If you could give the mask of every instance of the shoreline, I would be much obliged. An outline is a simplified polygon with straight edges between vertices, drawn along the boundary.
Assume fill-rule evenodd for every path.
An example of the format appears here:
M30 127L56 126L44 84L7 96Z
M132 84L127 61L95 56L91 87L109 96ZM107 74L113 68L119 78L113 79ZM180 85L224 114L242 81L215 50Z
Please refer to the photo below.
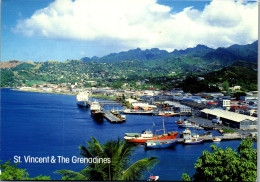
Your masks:
M37 90L24 90L16 88L9 87L7 88L15 91L29 92L42 93L51 94L66 95L77 95L78 93L61 92L49 92ZM116 101L121 102L117 100L115 96L111 97L113 96L108 96L97 94L92 94L91 96L92 98L103 99L112 101Z

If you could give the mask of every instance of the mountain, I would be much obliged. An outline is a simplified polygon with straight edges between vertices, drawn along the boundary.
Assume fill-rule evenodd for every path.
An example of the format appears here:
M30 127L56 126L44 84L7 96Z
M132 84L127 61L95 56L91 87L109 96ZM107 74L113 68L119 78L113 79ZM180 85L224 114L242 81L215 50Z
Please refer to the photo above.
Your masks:
M193 48L188 48L184 50L175 50L171 53L174 55L174 54L179 55L188 55L186 54L191 55L197 57L202 56L200 55L205 55L205 54L210 52L215 50L204 45L200 45L200 44L195 47Z
M242 72L237 78L250 72L245 72L245 69L233 69L233 67L244 67L254 71L249 73L257 72L257 42L246 45L234 45L227 48L223 48L213 49L203 45L198 45L193 48L188 48L184 50L176 50L169 52L157 48L142 50L139 48L118 53L113 53L102 57L82 58L82 60L68 60L64 62L53 61L41 62L22 62L14 60L1 63L3 78L1 82L3 86L7 86L22 85L26 83L30 84L35 81L42 81L50 83L77 83L83 86L89 84L89 81L96 81L101 85L109 86L117 85L118 89L122 82L128 82L135 86L135 82L142 80L155 80L159 87L167 85L174 86L177 80L183 79L188 73L192 73L196 75L200 75L211 74L212 72L220 70L228 66L233 66L228 73L232 76L232 70ZM164 83L164 79L168 80L170 84ZM222 75L221 71L218 75Z
M193 48L189 48L182 50L176 50L176 49L172 52L168 52L165 50L161 50L157 48L142 50L139 48L121 52L117 53L112 53L108 55L101 57L94 57L90 58L86 57L80 59L85 62L90 62L92 61L101 63L101 62L105 63L109 63L134 60L143 61L150 61L152 60L161 61L166 59L171 60L175 60L175 58L181 58L183 61L183 58L191 60L195 57L200 59L197 61L206 61L209 63L219 64L223 66L229 65L236 61L242 61L257 62L258 42L257 40L251 44L245 45L233 45L229 47L225 48L221 48L213 49L208 47L204 45L198 45Z
M256 41L251 44L245 45L233 45L227 48L219 48L211 52L210 52L203 56L203 59L207 60L211 62L217 61L223 65L229 65L236 61L245 61L255 63L257 63L258 47L258 41Z
M135 49L131 49L133 50L124 51L119 53L111 53L111 54L98 58L100 57L94 57L90 58L86 57L80 59L87 62L91 61L100 62L104 62L108 63L115 62L131 60L143 60L160 59L170 54L167 51L163 50L162 50L157 49L159 48L147 49L143 51L139 48Z
M16 60L11 60L6 62L1 62L1 66L0 67L3 68L13 68L25 62Z

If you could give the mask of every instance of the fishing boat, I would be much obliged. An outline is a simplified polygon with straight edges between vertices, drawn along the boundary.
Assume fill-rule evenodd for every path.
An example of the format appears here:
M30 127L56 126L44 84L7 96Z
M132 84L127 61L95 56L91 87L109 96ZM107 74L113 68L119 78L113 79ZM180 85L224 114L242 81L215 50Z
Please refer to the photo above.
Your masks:
M215 137L213 137L212 141L215 142L220 142L221 140L221 138Z
M172 146L176 144L177 140L175 139L171 139L173 140L154 140L146 141L145 143L145 147L148 148L158 148L156 149L161 148L167 148Z
M180 138L187 139L189 139L191 136L191 132L187 127L184 131L180 132Z
M137 133L125 133L125 135L124 139L130 142L139 143L145 143L146 141L155 140L163 140L176 139L178 135L178 132L176 131L174 131L166 133L164 124L164 120L163 123L163 129L157 130L155 130L155 125L153 125L154 127L154 133L150 130L143 131L141 134ZM158 135L157 136L156 131L160 131L163 130L163 134Z

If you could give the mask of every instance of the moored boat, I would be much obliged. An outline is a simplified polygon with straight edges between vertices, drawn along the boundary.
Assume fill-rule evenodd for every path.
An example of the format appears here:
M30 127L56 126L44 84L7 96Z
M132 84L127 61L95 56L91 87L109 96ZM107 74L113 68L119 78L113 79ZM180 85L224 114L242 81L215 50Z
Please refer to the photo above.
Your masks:
M185 139L184 139L183 143L186 144L192 145L195 144L199 144L203 142L205 140L201 139L200 139L196 137L191 137L193 138Z
M150 111L143 110L139 110L125 109L123 112L123 113L128 114L132 114L147 115L152 115L156 113L152 110Z
M139 143L145 143L146 141L155 140L163 140L176 139L178 135L178 132L176 131L174 131L166 133L165 131L164 122L163 123L163 129L160 130L163 130L163 134L158 135L157 136L156 131L161 131L159 130L155 130L155 131L153 134L151 130L149 130L143 131L141 134L137 133L139 134L133 133L135 134L130 133L126 133L124 139L130 142Z
M89 92L81 92L76 96L77 104L79 107L88 107L89 105Z
M178 126L178 127L183 128L188 128L186 127L195 128L197 125L196 124L187 120L182 122L177 122Z
M159 111L159 112L158 116L171 117L176 115L178 113L176 113L172 111Z
M103 119L104 113L102 110L101 106L100 106L99 102L95 101L91 103L90 109L92 117L96 119Z
M215 142L220 142L221 140L221 138L215 137L213 137L212 141Z
M146 181L158 181L159 177L160 176L150 176L148 180Z
M173 140L154 140L146 141L145 143L145 147L148 148L158 148L156 149L161 148L167 148L172 146L176 144L177 140L175 139L171 139Z

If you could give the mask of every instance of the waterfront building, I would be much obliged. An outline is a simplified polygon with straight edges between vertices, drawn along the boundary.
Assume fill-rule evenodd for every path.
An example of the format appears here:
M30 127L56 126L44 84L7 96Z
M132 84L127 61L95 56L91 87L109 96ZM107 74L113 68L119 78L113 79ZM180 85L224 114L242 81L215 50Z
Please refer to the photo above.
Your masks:
M201 112L201 116L206 118L209 119L214 119L218 117L222 120L222 123L231 127L242 129L256 129L257 127L257 118L255 117L250 116L224 110L218 109L204 109L199 112Z

